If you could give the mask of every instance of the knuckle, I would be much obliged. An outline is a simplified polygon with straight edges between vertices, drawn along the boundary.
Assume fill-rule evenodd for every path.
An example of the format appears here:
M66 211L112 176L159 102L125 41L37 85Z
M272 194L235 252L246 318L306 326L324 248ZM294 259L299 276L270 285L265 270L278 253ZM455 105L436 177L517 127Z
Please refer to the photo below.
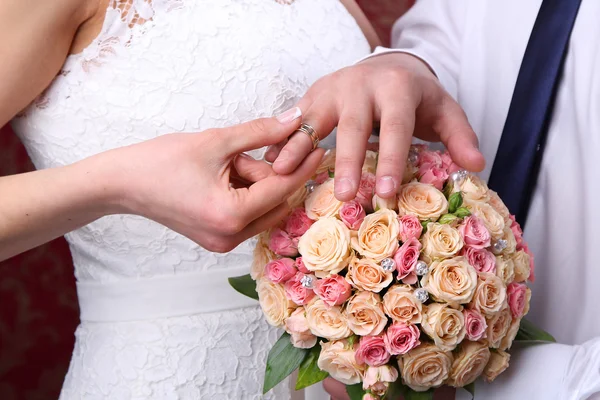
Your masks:
M215 237L210 237L204 241L203 246L205 249L215 253L226 253L232 250L234 247L231 241L226 239Z
M382 166L390 168L391 172L397 171L396 170L402 165L401 158L396 154L390 153L392 154L381 154L380 152L378 160L378 166Z
M414 77L411 72L401 68L389 68L384 71L380 76L384 80L391 86L396 87L401 87L403 88L412 86L414 81Z
M249 127L253 134L263 135L264 134L268 132L268 126L267 119L263 118L258 119L254 120L249 124Z

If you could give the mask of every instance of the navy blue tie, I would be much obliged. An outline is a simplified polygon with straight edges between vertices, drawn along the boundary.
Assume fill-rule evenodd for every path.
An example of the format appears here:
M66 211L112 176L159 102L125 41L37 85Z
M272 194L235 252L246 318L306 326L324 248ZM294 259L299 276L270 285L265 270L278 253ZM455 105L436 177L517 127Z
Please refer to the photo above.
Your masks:
M516 215L516 219L523 227L526 221L536 184L554 104L561 77L569 41L581 0L544 0L538 13L522 62L499 146L488 183L490 188L496 191L512 213Z

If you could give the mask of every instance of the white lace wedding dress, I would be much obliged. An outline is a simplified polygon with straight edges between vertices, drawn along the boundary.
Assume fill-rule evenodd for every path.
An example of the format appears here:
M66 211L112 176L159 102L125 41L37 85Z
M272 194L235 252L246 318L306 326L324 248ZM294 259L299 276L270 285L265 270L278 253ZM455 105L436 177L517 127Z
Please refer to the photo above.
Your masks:
M69 164L97 153L174 132L195 132L277 114L294 105L315 79L358 60L369 52L369 46L355 20L338 0L112 0L100 36L80 54L70 56L51 87L11 123L27 148L38 169ZM119 215L103 218L67 235L73 253L82 321L76 333L76 346L60 399L256 399L260 396L267 352L280 333L266 325L255 302L238 294L228 287L227 277L248 273L252 257L253 241L248 241L227 255L209 253L191 241L158 224L137 216ZM290 399L290 389L285 383L263 397L273 399Z

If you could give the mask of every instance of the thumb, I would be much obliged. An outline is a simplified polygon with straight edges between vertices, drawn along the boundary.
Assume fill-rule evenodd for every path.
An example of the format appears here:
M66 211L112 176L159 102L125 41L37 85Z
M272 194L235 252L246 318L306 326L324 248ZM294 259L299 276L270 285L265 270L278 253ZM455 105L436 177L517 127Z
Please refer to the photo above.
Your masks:
M224 152L229 156L236 155L243 152L275 144L283 140L289 136L300 127L302 113L299 107L295 107L276 117L256 119L248 122L231 127L222 129L220 133L223 139Z

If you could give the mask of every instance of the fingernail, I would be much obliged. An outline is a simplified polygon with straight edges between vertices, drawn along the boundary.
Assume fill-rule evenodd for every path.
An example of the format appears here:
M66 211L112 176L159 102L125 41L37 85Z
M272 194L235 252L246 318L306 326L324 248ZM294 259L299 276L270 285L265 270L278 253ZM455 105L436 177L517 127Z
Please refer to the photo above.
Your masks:
M248 159L253 160L255 159L251 156L245 153L240 153L238 156Z
M392 192L396 190L396 184L394 179L390 176L385 176L378 179L377 184L377 191L382 194L386 194Z
M344 194L353 190L354 186L353 182L350 179L346 178L342 178L335 182L334 188L336 193L339 194Z
M278 116L276 117L279 122L283 124L287 124L292 122L302 116L302 112L300 108L298 107L294 107L284 112Z

